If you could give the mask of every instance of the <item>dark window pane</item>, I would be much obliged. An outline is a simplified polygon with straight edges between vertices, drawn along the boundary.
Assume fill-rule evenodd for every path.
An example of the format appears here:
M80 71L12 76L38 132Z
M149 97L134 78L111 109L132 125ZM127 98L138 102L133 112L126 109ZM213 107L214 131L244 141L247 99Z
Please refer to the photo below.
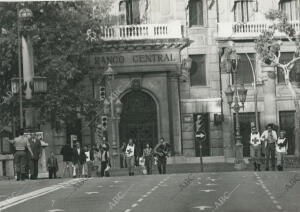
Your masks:
M204 25L203 10L203 0L190 0L189 5L189 18L190 26L195 25Z
M291 70L289 75L291 82L300 82L300 61L298 60L295 64L292 70ZM290 52L286 52L288 53L281 53L280 62L280 63L285 64L292 60L293 56L294 53ZM281 68L277 68L277 74L279 84L284 82L284 73L282 69Z
M249 84L253 82L253 74L252 72L251 65L246 55L247 54L238 54L240 58L237 71L237 83ZM255 54L249 54L248 52L248 55L252 64L254 71L255 69Z
M190 56L192 59L192 66L190 72L190 78L191 86L200 85L206 85L206 70L205 59L205 55L190 55Z

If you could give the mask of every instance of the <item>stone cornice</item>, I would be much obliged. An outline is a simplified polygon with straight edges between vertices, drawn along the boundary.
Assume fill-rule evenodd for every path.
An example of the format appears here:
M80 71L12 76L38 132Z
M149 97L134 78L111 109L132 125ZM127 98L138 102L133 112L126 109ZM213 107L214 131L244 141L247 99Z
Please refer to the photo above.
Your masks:
M180 39L175 38L177 39L155 39L133 40L126 40L108 41L104 41L101 43L95 43L90 50L89 53L91 53L98 52L96 53L105 52L120 52L124 51L129 52L127 51L150 50L157 50L176 49L180 50L190 45L190 40L186 38Z

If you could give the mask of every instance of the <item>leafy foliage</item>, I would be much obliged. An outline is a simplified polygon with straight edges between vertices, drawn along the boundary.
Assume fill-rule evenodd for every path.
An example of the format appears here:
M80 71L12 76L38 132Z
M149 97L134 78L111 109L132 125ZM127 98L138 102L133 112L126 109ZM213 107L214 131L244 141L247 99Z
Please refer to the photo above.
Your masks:
M22 22L23 25L29 23L33 26L34 30L30 32L33 40L34 56L35 75L47 77L48 90L45 96L34 96L35 99L42 103L40 109L44 120L52 120L53 124L58 123L62 120L66 121L72 121L79 113L89 119L94 115L98 104L93 95L91 83L88 79L89 75L96 81L100 76L89 69L85 57L87 53L92 47L91 42L87 40L87 31L92 30L100 34L101 26L105 24L109 21L108 14L111 4L111 0L98 0L96 1L86 1L64 2L53 1L49 2L30 2L21 4L32 11L33 16L28 22ZM0 24L1 28L0 39L0 97L5 97L10 89L10 78L18 76L18 58L17 54L18 50L17 27L17 3L0 3ZM3 125L8 123L12 116L18 114L17 110L12 110L12 104L17 105L14 97L9 101L3 101L0 105L0 119Z
M280 66L279 60L280 56L280 48L282 41L287 40L291 42L295 42L296 48L294 58L298 57L300 50L300 44L299 42L300 38L300 34L296 36L296 32L291 23L289 23L287 18L285 14L281 11L277 10L271 10L265 15L267 19L272 21L273 23L269 28L261 33L255 43L255 48L260 58L263 62L267 64L271 64L276 66ZM281 37L274 37L276 32L280 32L285 37L279 36Z

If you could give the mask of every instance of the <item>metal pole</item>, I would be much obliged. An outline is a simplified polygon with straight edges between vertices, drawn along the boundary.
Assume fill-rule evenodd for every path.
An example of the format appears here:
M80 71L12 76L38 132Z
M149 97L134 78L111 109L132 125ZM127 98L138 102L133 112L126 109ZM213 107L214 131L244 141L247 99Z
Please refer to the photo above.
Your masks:
M200 152L200 167L202 173L203 171L203 163L202 150L202 144L201 139L197 139L199 140Z
M21 47L20 30L19 10L19 3L17 3L17 21L18 45L18 66L19 84L19 96L20 108L19 106L20 114L20 128L23 128L23 110L22 93L23 93L22 86L22 77L21 60Z

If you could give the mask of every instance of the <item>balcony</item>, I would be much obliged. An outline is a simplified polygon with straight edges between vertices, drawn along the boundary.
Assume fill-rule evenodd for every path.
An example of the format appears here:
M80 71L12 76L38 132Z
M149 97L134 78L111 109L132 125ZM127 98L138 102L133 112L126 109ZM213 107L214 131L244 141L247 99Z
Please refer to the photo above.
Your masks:
M163 39L178 38L182 38L183 36L181 28L181 24L178 20L169 24L152 24L130 25L123 25L107 27L103 27L102 29L101 36L102 34L101 39L106 40L104 41L123 40L132 40L155 39Z
M241 40L246 39L254 39L259 36L259 34L265 30L267 30L272 24L269 22L251 22L243 23L232 22L228 23L218 23L218 39L220 40L233 39ZM300 21L292 21L291 23L296 31L296 33L300 33ZM284 36L283 33L277 32L275 34L276 37Z

